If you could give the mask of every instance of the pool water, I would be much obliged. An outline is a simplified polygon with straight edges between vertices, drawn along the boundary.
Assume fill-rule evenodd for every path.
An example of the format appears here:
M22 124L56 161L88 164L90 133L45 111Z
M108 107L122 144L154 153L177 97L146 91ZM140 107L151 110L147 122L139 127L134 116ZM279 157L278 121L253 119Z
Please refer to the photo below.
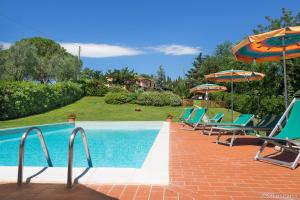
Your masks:
M92 160L93 167L107 167L130 168L141 168L159 132L159 128L157 126L152 129L118 129L114 128L114 130L108 129L85 129L88 143ZM75 126L65 125L54 126L48 127L42 127L42 129L46 144L54 167L66 167L68 158L68 146L70 135ZM0 131L0 166L18 166L18 154L21 135L22 135L25 129L16 129L13 133L11 132ZM28 135L25 146L24 163L25 166L48 166L40 144L37 134L32 133ZM88 167L81 135L77 134L74 145L74 156L73 163L75 167Z

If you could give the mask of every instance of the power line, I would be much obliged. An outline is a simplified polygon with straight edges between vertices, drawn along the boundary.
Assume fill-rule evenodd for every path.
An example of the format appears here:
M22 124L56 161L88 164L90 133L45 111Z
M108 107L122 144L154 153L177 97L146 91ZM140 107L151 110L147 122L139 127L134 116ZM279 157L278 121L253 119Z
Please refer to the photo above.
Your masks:
M30 25L24 23L20 21L18 21L2 13L0 13L0 15L1 17L6 19L11 22L12 22L17 25L22 26L22 27L30 30L43 35L48 35L43 32L37 29Z

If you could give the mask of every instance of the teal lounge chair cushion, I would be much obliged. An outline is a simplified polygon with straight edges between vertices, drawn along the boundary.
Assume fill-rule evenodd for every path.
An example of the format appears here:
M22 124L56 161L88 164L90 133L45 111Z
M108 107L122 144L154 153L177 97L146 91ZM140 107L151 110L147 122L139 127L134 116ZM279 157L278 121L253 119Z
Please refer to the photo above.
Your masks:
M287 122L283 128L274 138L281 139L288 139L292 140L300 138L300 99L297 99L294 104L291 111L289 116Z
M207 125L216 126L232 126L230 125L235 126L247 126L251 120L254 116L253 114L241 114L239 117L238 116L234 122L230 122L214 123L207 123Z
M208 121L215 122L219 122L223 119L224 113L220 112L222 113L218 113L211 119Z
M180 119L185 120L187 120L190 116L194 108L190 107L186 108L185 109L185 110L183 114Z
M194 110L195 114L189 119L187 121L188 123L195 124L200 122L204 115L206 111L206 109L204 108L198 108Z

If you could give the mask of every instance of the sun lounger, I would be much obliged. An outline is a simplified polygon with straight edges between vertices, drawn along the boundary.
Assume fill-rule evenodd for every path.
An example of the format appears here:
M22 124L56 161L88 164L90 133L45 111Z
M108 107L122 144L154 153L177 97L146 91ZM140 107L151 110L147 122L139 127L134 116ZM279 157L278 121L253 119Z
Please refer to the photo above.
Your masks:
M185 108L181 115L180 114L179 120L183 122L183 121L187 121L190 117L194 109L193 107L188 107L186 108Z
M226 135L231 134L232 136L230 143L230 146L232 146L235 139L235 136L239 134L243 134L245 135L250 132L255 132L259 133L259 131L262 131L269 132L273 129L280 118L280 116L278 115L267 114L266 116L262 118L262 119L257 125L253 126L249 125L245 126L226 126L214 127L214 129L218 131L218 136L217 143L221 143L220 142L219 140L222 135Z
M221 113L217 113L213 118L209 119L206 119L208 120L204 122L200 122L198 126L201 127L202 127L202 134L204 130L205 132L205 128L210 126L209 125L209 124L214 123L220 123L222 120L224 116L224 113L220 112Z
M195 108L189 119L185 121L183 121L181 129L192 130L196 130L196 129L201 121L204 115L205 115L206 109L204 108ZM185 128L186 125L190 127L191 128Z
M232 146L235 139L235 136L238 134L246 134L246 131L240 129L242 128L250 126L253 121L254 115L252 114L242 114L233 122L235 123L218 123L218 124L213 126L212 129L213 130L217 131L218 135L216 142L217 144L221 143L223 144L227 144L231 147ZM221 136L223 136L224 135L231 135L231 137L230 142L224 141L220 141Z
M250 114L242 114L236 118L233 122L211 122L205 123L203 127L202 128L202 133L204 134L208 134L209 136L214 133L218 133L216 132L215 132L217 127L230 126L245 127L253 119L254 115ZM209 128L209 130L205 130L208 128Z
M275 127L272 131L268 137L257 136L263 140L264 140L264 144L260 148L255 157L255 160L260 160L269 162L281 165L286 166L292 169L295 169L300 159L300 142L295 140L300 138L300 98L295 98L291 103L282 116ZM281 151L278 153L282 153L285 151L294 153L296 155L295 159L291 162L283 161L273 158L269 156L261 156L261 154L267 146L268 144L272 144L279 147Z

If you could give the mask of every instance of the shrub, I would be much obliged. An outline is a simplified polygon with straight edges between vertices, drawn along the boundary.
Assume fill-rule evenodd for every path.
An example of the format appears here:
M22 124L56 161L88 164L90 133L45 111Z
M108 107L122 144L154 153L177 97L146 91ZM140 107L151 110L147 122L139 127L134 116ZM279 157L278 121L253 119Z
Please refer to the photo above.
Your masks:
M269 113L275 114L279 114L283 112L284 110L284 100L282 97L270 96L258 96L252 93L247 93L249 94L234 94L233 99L234 97L234 110L243 113L251 113L257 115L261 117ZM226 106L227 108L231 108L231 94L229 93L221 93L217 94L212 94L210 95L211 99L225 101Z
M117 93L128 92L127 90L120 86L113 86L108 89L109 91L109 92L113 93Z
M118 92L120 93L113 92L109 92L105 97L105 102L108 104L124 104L128 102L128 93L124 92Z
M284 112L285 108L284 99L283 97L279 97L271 96L272 97L268 97L261 100L261 107L260 112L263 116L264 115L268 113L279 114Z
M171 92L162 92L161 95L163 100L165 104L165 105L176 106L180 106L182 102L181 98L177 95Z
M132 103L133 104L137 102L137 99L139 94L137 93L128 93L127 96L127 102Z
M66 105L74 102L79 99L83 96L83 91L80 85L75 83L68 82L64 82L53 84L48 85L44 84L40 84L33 82L28 82L0 81L0 119L2 120L21 117L44 112L48 111L52 109Z
M173 106L177 106L181 105L181 100L179 96L174 94L171 92L144 92L139 95L137 99L137 103L141 105L161 106L169 106L167 105Z
M89 80L87 81L86 81L84 85L85 90L85 94L88 96L105 96L108 92L108 87L104 85L104 84L99 81L95 80Z

